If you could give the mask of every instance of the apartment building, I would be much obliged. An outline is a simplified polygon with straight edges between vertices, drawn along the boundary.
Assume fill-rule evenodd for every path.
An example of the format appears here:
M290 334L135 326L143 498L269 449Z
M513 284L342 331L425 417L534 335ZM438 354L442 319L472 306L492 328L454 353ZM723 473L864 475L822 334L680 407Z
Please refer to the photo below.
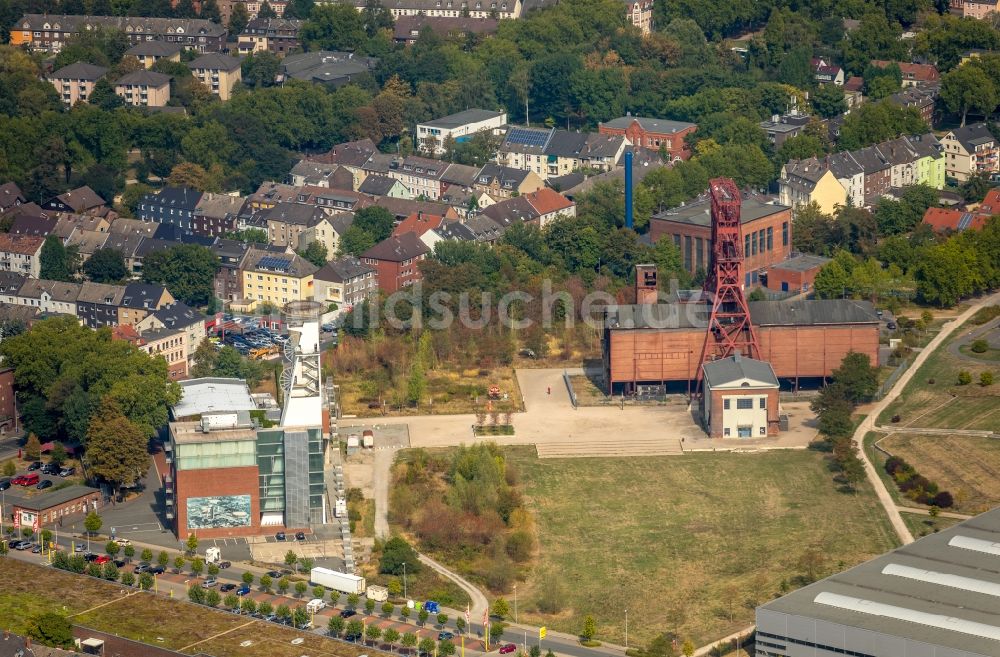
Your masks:
M520 17L522 10L522 0L392 0L384 5L390 12L394 19L402 16L455 17L463 16L480 19L488 18L513 19ZM359 12L364 11L367 6L367 0L353 0L353 4Z
M180 43L155 40L150 41L144 41L137 43L125 52L125 56L131 56L137 58L144 68L149 69L158 61L162 60L176 62L181 62L181 52L184 48Z
M218 53L211 53L202 56L188 63L193 75L223 101L227 101L231 96L232 90L236 83L241 81L241 67L239 59Z
M86 102L92 92L97 81L107 73L107 68L82 62L78 62L61 68L49 75L48 79L53 84L63 103L67 106L71 106L79 101Z
M165 107L170 98L170 84L171 76L148 70L130 72L118 79L115 83L115 93L124 99L126 104L135 107Z
M346 310L365 300L376 299L378 292L378 284L375 267L352 256L348 256L327 263L315 273L315 300L325 304L334 303Z
M1000 150L995 139L984 122L949 130L941 139L945 155L945 174L959 182L964 182L974 175L1000 173Z
M209 20L201 19L184 19L126 16L57 15L53 14L25 14L10 30L10 45L27 47L32 50L53 53L58 53L69 40L83 32L102 28L118 30L133 44L152 41L162 41L200 52L218 52L225 48L227 32L224 27Z
M696 124L686 122L627 115L599 125L599 134L623 136L634 146L657 152L664 151L672 161L688 159L691 154L686 143L686 137L697 130Z
M259 52L271 52L280 57L284 57L288 52L301 47L298 35L303 23L302 20L277 18L253 18L248 22L246 27L238 38L238 50L241 55L247 55Z
M451 115L416 125L416 140L418 147L423 153L438 156L446 153L445 144L450 140L460 143L469 139L477 133L485 131L497 131L507 124L507 114L503 112L492 111L483 109L469 109Z
M265 303L279 308L292 301L312 300L314 296L314 284L313 277L318 268L303 258L295 254L276 254L266 251L254 249L247 259L243 273L243 297L249 310L255 310Z
M4 234L0 232L0 271L14 272L33 278L39 278L40 270L40 255L45 238L37 236Z

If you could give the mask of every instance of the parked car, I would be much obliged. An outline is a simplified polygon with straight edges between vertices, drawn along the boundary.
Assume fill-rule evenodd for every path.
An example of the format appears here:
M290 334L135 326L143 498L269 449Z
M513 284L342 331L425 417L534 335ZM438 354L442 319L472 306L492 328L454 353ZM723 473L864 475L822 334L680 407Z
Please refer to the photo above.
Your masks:
M99 555L92 561L96 564L102 565L111 561L110 556L106 555Z
M28 541L24 540L20 540L13 544L14 549L21 551L26 550L30 548L32 544Z
M40 477L37 471L29 474L21 475L15 478L13 483L25 487L35 485L39 483Z
M123 547L131 545L131 543L130 539L126 538L114 538L115 542L120 546Z
M160 565L150 566L148 573L149 572L155 575L159 575L165 573L165 567Z
M886 325L886 328L891 331L897 329L897 324L893 321L888 321Z
M436 614L440 612L440 607L438 602L432 601L427 601L423 603L423 608L428 612L432 614Z
M66 467L59 471L59 476L65 478L74 475L76 470L75 467Z
M446 631L439 632L438 639L439 641L450 640L454 638L454 634L450 632Z
M501 654L508 654L516 652L516 646L513 644L505 644L500 647L499 652Z
M146 563L140 563L135 566L134 571L135 574L141 574L147 572L149 572L150 568L150 564Z
M299 531L295 535L296 540L301 541L302 541L306 540L304 532Z
M249 585L245 584L239 587L236 591L236 595L241 597L246 595L250 593L250 589Z
M79 543L74 546L74 552L77 553L81 553L85 551L85 545L81 543Z
M285 532L280 532L276 533L275 538L278 541L284 541L286 540L286 536Z
M221 569L225 569L231 567L232 563L229 561L222 561L218 563L218 567Z
M126 565L126 561L123 559L115 559L113 562L116 567L120 569L121 568L122 568Z
M9 478L0 479L0 491L6 490L10 488L12 484L12 480Z
M345 609L340 612L340 617L345 619L350 618L356 615L358 613L353 609Z
M36 489L41 490L49 488L53 486L53 482L50 480L42 480L36 485Z
M34 554L39 554L41 553L43 548L41 544L33 544L31 547L31 552Z
M98 557L98 555L94 553L88 552L83 555L86 562L94 562Z
M336 327L331 323L325 323L321 325L321 328L323 332L332 332L336 330Z
M47 463L42 466L41 471L43 474L52 475L57 475L61 469L60 466L54 463Z
M201 587L206 589L213 587L217 585L218 581L215 577L210 577L201 583Z
M37 470L40 470L42 467L42 463L39 461L35 461L28 465L27 469L29 472Z
M230 583L227 583L220 586L220 592L227 593L233 591L238 587L234 584Z
M273 579L279 579L282 577L282 573L278 571L272 570L273 571L268 571L266 574Z

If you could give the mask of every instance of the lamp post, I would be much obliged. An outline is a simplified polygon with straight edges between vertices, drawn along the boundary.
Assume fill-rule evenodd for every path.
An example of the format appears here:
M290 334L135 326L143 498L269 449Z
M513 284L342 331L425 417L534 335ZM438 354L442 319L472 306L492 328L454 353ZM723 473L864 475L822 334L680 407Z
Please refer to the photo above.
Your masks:
M405 559L403 563L404 577L404 598L408 599L407 590L407 581L406 568L406 564Z
M516 583L513 587L514 599L514 604L515 610L514 608L515 623L519 622L518 621L518 616L517 607L518 609L517 600L517 588Z
M629 609L625 608L625 648L628 649L628 610Z

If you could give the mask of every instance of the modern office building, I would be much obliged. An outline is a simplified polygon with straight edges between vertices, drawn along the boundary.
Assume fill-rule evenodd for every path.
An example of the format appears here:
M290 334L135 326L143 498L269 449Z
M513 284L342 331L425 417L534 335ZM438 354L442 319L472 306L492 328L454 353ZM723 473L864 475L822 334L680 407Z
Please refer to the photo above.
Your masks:
M848 655L854 657L983 657L1000 655L1000 508L997 508L791 593L757 608L755 657L830 657Z

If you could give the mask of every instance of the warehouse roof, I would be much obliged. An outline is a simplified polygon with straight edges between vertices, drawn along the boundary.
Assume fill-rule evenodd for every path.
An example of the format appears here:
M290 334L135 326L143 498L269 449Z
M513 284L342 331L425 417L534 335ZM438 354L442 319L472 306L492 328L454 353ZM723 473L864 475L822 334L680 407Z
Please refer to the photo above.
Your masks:
M669 209L654 215L653 220L667 221L711 227L711 205L710 200L706 198L681 206ZM789 210L787 206L766 202L756 198L747 198L742 201L740 211L740 222L743 224Z
M89 487L80 485L73 485L68 487L56 490L40 495L35 495L29 498L16 499L12 504L17 507L35 511L40 511L69 502L94 493L98 493L99 489Z
M420 125L446 129L451 129L463 126L470 123L476 123L503 117L505 113L483 109L468 109L457 113L422 123Z
M181 399L172 409L172 413L175 418L184 418L211 412L226 412L255 410L257 407L250 395L249 387L243 379L230 378L204 377L179 382L182 394Z
M828 622L977 655L1000 655L1000 509L995 509L957 525L925 537L853 568L800 589L758 608L759 616L769 611Z
M762 301L748 303L752 322L756 326L800 326L838 324L877 323L879 320L870 301L835 300ZM707 304L694 302L684 303L635 304L611 306L607 310L605 327L615 329L672 329L707 328L710 309Z

